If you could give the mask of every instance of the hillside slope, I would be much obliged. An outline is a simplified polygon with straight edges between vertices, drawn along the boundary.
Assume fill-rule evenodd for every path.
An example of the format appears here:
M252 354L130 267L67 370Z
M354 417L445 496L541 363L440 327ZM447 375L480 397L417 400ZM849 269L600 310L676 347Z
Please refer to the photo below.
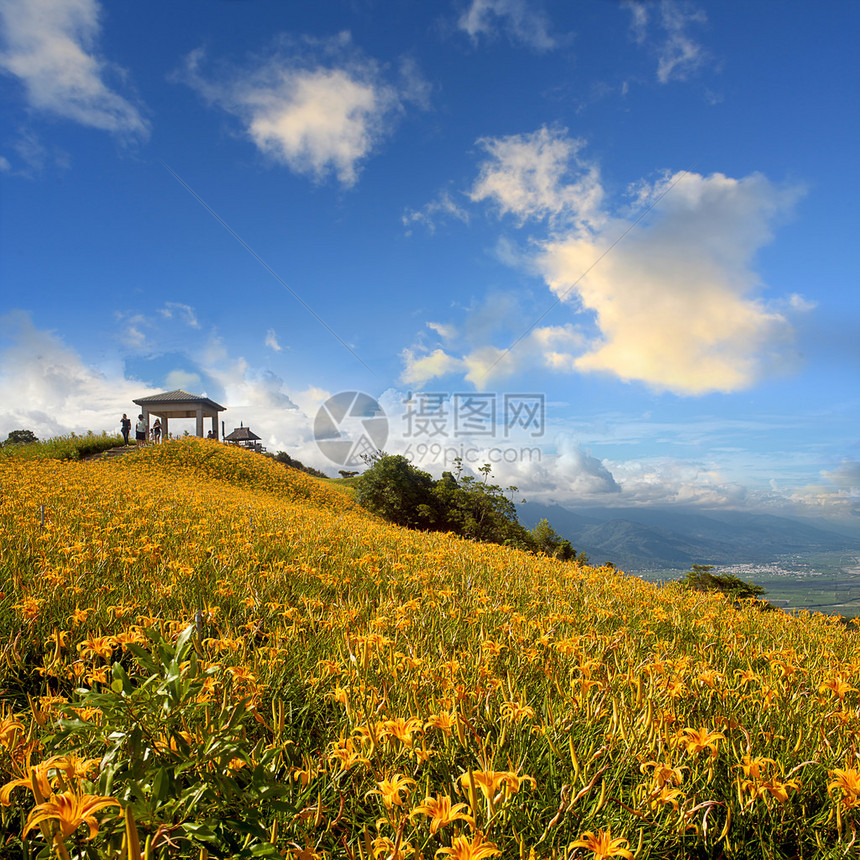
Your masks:
M670 586L660 588L610 569L586 567L439 534L414 533L376 521L325 484L217 443L181 441L106 463L0 463L0 644L0 784L5 784L3 859L35 853L45 842L38 825L20 840L40 794L101 797L93 842L57 837L71 857L118 857L127 831L170 857L228 857L569 857L594 855L576 846L626 844L639 858L833 856L847 852L860 807L857 749L860 648L856 634L824 616L793 617Z

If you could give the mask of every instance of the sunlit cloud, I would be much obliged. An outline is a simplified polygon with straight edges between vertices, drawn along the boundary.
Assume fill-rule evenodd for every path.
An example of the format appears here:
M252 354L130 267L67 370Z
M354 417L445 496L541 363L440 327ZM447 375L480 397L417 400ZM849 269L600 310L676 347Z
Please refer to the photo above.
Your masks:
M145 137L149 132L149 124L131 102L117 93L107 82L112 77L120 79L123 72L98 54L102 9L95 0L6 0L0 5L3 45L0 54L0 69L17 78L23 85L29 105L34 109L75 121L81 124L115 133Z
M564 130L542 128L536 133L480 141L487 154L471 192L473 202L488 202L499 216L510 216L520 228L530 222L544 225L544 234L531 235L531 251L510 256L513 265L541 275L558 303L573 319L560 328L541 324L552 304L530 322L522 312L495 301L492 307L507 318L507 325L481 331L479 320L484 311L472 309L458 326L472 335L467 344L404 352L405 380L426 383L434 376L464 371L473 384L538 365L560 372L601 373L685 396L746 389L768 375L792 371L793 318L814 306L798 294L768 299L755 267L756 254L771 240L775 227L789 216L803 191L799 186L780 186L758 173L738 179L715 173L707 176L685 171L634 184L625 200L608 201L597 167L583 158L584 142L569 138Z
M35 328L29 313L14 311L0 317L0 435L3 439L12 429L31 429L40 439L71 433L85 433L89 430L119 432L119 421L123 412L132 412L132 399L157 392L138 380L126 379L121 366L99 368L89 365L55 333Z
M353 48L348 32L324 44L289 44L282 41L267 59L242 67L221 67L220 71L203 71L207 60L201 49L189 54L180 77L208 100L239 119L247 135L262 153L298 172L320 182L333 173L345 187L355 184L362 164L388 133L407 102L426 104L427 91L414 64L401 64L399 79L387 79L376 63L362 56Z
M477 143L488 155L481 166L479 175L470 192L472 202L491 202L501 215L511 214L522 222L529 219L594 220L603 195L598 168L580 158L579 153L585 141L569 137L564 129L542 128L535 132L496 138L482 138Z
M583 312L592 313L600 334L576 361L576 370L604 372L681 394L734 391L752 386L762 375L775 369L776 358L790 342L792 328L784 314L770 308L759 295L762 286L752 266L755 254L771 237L772 224L790 210L798 195L797 189L781 189L758 174L739 180L716 174L707 177L689 173L668 176L650 186L646 197L654 201L648 219L633 229L629 218L609 218L601 229L578 233L545 242L539 263L554 295ZM630 230L622 242L612 243Z
M515 42L540 51L550 50L558 46L558 40L550 33L551 27L546 15L533 0L472 0L458 19L458 27L474 41L483 36L491 39L503 33Z

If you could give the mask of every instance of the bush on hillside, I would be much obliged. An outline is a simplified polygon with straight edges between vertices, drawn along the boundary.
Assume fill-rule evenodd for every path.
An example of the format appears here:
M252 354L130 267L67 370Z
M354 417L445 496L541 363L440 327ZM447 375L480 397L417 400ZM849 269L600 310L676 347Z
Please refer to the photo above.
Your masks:
M548 524L538 526L532 533L519 523L515 505L500 486L490 483L490 465L486 464L478 470L484 480L462 474L462 463L456 459L456 472L446 471L437 482L429 474L414 467L405 456L380 453L368 458L369 467L357 484L356 499L363 507L391 522L402 526L430 531L450 532L476 541L507 545L568 560L575 558L576 554L569 542L558 535Z
M713 565L706 565L694 564L680 581L685 586L696 591L719 591L734 600L748 599L752 598L757 599L765 593L765 589L761 586L749 583L731 574L712 574Z

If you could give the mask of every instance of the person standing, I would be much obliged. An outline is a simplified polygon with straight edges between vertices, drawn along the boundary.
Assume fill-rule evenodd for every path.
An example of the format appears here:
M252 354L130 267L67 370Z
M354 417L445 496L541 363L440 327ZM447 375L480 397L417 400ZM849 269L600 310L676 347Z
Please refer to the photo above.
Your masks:
M161 439L161 432L162 430L160 420L157 417L152 428L152 438L155 444L160 443Z
M138 448L143 446L146 442L147 428L147 422L144 418L144 414L140 414L136 426L136 444Z
M128 447L129 443L129 436L131 428L131 421L124 412L121 421L121 430L124 441L124 446Z

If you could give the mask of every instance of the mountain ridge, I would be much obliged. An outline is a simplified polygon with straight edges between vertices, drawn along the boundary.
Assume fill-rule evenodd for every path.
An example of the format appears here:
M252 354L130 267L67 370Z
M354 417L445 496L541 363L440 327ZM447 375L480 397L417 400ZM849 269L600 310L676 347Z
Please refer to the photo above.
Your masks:
M860 534L853 536L802 520L765 513L667 508L567 508L561 505L528 502L518 507L519 520L530 529L545 517L559 534L571 541L578 553L585 553L594 564L610 562L625 570L684 569L695 563L722 565L743 562L765 562L781 555L829 551L860 550Z

